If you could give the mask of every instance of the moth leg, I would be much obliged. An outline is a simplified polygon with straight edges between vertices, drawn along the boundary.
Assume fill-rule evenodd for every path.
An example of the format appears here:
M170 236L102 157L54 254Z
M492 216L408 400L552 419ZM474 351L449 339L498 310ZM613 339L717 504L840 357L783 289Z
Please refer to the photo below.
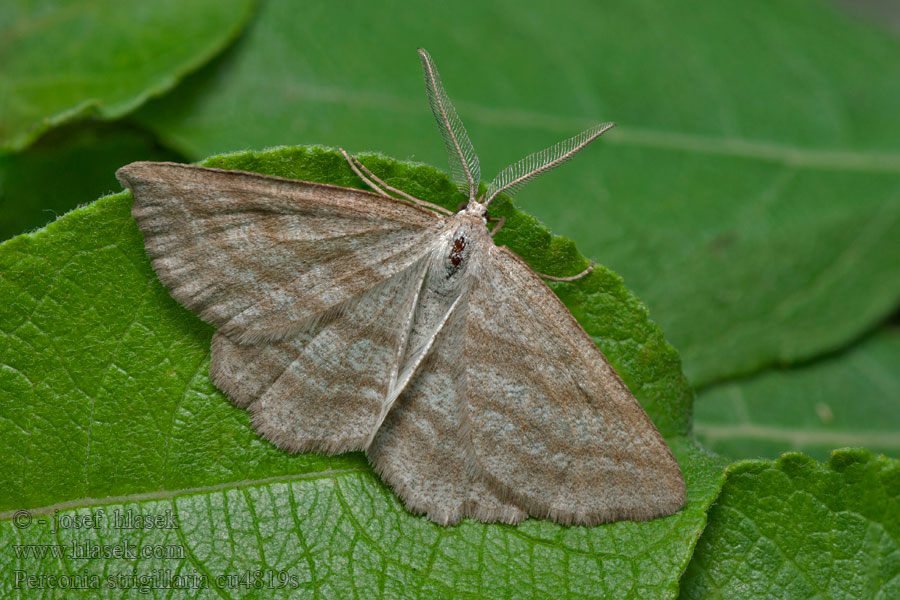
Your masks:
M351 157L343 148L339 148L339 150L351 168L358 177L375 192L382 196L390 198L392 197L375 183L364 175L357 166L357 165L354 161L354 157Z
M454 213L440 206L414 197L403 191L391 186L379 178L366 167L354 156L349 155L342 147L340 151L356 175L366 183L371 188L380 195L385 197L392 198L385 190L392 192L413 203L433 209L448 215L453 215Z
M569 282L577 280L589 274L593 269L595 264L592 260L589 267L580 273L576 275L567 277L560 277L537 273L541 277L550 280L554 281Z
M488 221L498 221L497 225L491 230L490 235L493 236L504 226L506 219L505 217L500 217L498 218L489 218Z

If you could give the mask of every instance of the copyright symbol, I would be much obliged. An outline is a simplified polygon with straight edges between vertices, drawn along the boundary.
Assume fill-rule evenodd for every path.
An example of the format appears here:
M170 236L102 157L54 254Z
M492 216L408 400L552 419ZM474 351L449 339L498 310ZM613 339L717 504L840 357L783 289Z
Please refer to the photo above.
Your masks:
M24 529L29 527L32 521L32 517L29 511L25 510L19 510L14 513L13 518L13 522L15 526L19 529Z

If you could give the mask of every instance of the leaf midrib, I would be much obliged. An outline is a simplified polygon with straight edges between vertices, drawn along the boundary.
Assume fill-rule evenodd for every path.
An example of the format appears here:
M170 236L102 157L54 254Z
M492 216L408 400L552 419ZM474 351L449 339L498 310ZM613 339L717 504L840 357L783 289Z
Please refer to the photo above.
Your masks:
M331 479L346 475L363 474L372 475L371 469L365 468L348 468L346 469L334 469L290 475L279 475L262 478L230 481L212 485L170 490L162 490L97 498L89 497L70 500L50 505L27 509L32 516L37 515L52 514L54 511L101 505L133 503L160 500L170 500L184 496L210 493L225 490L236 489L274 483L287 483L304 480ZM12 519L19 509L0 512L0 521Z
M850 150L839 148L812 149L769 141L725 136L721 137L640 127L621 122L603 138L608 143L631 146L677 150L712 155L770 161L800 168L815 168L845 171L900 173L900 153ZM459 112L464 114L467 122L479 122L491 126L506 126L530 130L540 129L564 135L596 123L597 117L566 116L506 107L491 107L478 103L462 101L456 103ZM363 90L352 91L336 87L313 85L302 85L291 89L298 100L368 109L378 108L406 114L421 108L421 102L379 91Z
M723 439L748 438L793 443L799 446L814 444L828 445L835 448L849 446L874 446L900 448L900 434L893 432L858 430L844 432L818 431L744 423L736 425L719 425L697 422L694 425L694 433L705 439Z

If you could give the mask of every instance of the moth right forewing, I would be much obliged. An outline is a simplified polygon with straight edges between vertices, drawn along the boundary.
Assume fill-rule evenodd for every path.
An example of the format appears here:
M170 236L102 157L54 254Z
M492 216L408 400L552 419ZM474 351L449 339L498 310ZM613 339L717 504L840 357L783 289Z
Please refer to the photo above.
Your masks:
M121 182L131 189L135 199L132 213L144 235L146 249L160 279L178 301L227 334L243 342L284 339L297 334L311 320L410 266L420 257L423 248L446 219L431 211L397 200L354 189L248 173L168 163L133 163L116 172Z
M461 425L470 450L468 466L472 473L481 474L501 499L525 508L530 515L569 524L594 524L624 519L642 520L670 514L685 505L685 486L678 464L652 422L591 339L552 292L521 259L506 249L493 247L480 258L467 305L466 362L467 397Z

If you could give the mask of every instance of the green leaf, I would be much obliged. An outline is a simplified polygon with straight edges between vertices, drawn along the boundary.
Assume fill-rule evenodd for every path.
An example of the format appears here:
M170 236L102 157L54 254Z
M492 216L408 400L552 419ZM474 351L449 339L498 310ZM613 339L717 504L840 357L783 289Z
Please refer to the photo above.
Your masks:
M885 600L900 597L900 461L858 450L838 450L824 466L800 454L788 454L777 461L744 461L728 467L726 487L709 514L709 523L682 582L682 599L828 598Z
M427 105L415 47L426 42L480 156L483 171L489 178L505 165L599 121L614 120L619 126L564 169L542 178L521 192L521 205L551 226L577 240L582 252L619 273L647 304L681 355L690 381L697 386L776 363L790 363L830 351L860 336L893 311L900 295L895 266L900 260L900 134L900 45L887 35L846 18L822 1L666 0L550 3L436 2L410 11L405 3L364 3L349 10L314 9L297 18L293 2L269 0L245 35L228 54L137 116L172 146L194 158L239 148L261 148L276 144L323 143L358 150L372 148L445 166L444 150Z
M70 213L41 231L0 244L0 321L3 338L0 371L0 511L4 595L11 594L16 569L33 573L149 573L158 561L24 559L17 556L14 545L98 539L105 543L173 544L185 548L185 559L162 563L174 572L196 571L213 577L253 567L293 572L306 592L346 598L354 587L362 597L436 597L477 596L485 589L502 596L597 596L671 598L723 480L721 460L701 449L687 436L692 392L680 371L678 357L618 276L603 268L572 284L555 284L556 291L599 344L668 439L687 479L688 507L672 516L644 523L625 522L591 528L561 526L533 519L518 527L469 523L446 529L406 512L358 453L330 457L286 454L258 437L250 426L247 411L233 407L208 379L210 328L171 299L150 268L139 231L130 216L130 197L123 192ZM205 165L244 169L342 185L361 185L337 151L297 147L213 157ZM498 238L543 272L572 275L588 264L570 241L550 235L535 219L515 210L506 198L491 208L508 219ZM149 531L138 537L126 530L68 531L53 535L45 525L18 530L14 510L31 509L37 518L57 510L82 515L101 506L109 513L127 506L144 513L177 512L180 530ZM444 173L368 154L362 160L391 184L433 202L454 208L461 199ZM220 594L237 598L241 591L222 587Z
M116 118L133 110L149 98L168 91L187 73L202 65L219 52L237 35L251 14L253 0L163 0L147 1L98 0L87 2L13 0L0 3L0 106L0 150L20 150L48 128L78 117L93 115L106 119Z
M34 525L19 530L8 512L0 523L0 592L5 598L16 595L16 572L60 577L69 574L98 574L104 587L110 578L151 577L164 567L171 573L207 575L209 584L225 597L239 597L248 591L235 582L215 583L222 576L240 575L256 569L293 578L294 583L261 597L292 597L318 594L327 598L372 597L401 598L566 597L673 598L677 593L677 581L705 520L704 510L720 487L720 463L688 442L676 441L674 450L688 470L689 506L680 514L644 524L622 522L593 528L557 526L546 521L529 520L518 526L488 526L470 521L448 528L411 516L368 468L360 466L339 470L318 469L262 481L234 481L214 489L165 490L161 492L102 500L89 500L33 511ZM165 553L171 559L42 559L22 556L22 546L73 545L81 547L103 544ZM97 515L102 526L88 530L62 527L55 536L49 524L39 525L37 519L50 519L59 508L63 524L70 515ZM177 522L179 527L138 532L114 527L130 514ZM148 597L167 597L165 588Z
M788 450L799 450L823 461L834 447L861 446L893 456L900 455L900 343L900 327L889 326L844 352L796 368L767 371L750 378L718 385L701 392L696 403L694 430L700 440L709 448L723 455L738 458L762 457L773 458Z
M0 240L40 227L81 204L88 198L95 198L121 188L114 175L117 166L136 160L180 160L178 154L161 148L147 133L116 124L89 123L63 127L50 132L36 143L18 154L0 155Z

